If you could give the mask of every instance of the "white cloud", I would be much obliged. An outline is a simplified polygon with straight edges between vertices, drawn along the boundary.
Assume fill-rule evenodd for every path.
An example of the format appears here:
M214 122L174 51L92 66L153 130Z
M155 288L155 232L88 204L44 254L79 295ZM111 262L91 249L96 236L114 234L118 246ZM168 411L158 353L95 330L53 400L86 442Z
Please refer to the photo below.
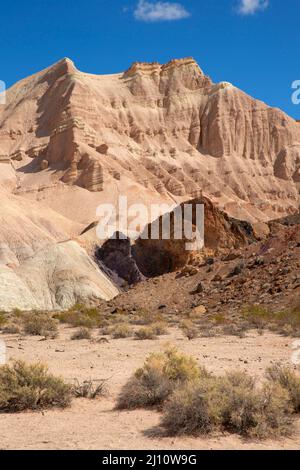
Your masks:
M167 21L171 21L183 19L189 17L190 13L186 10L184 6L179 3L167 2L161 1L151 2L147 0L139 0L139 1L134 12L134 15L137 20L149 22Z
M243 15L252 15L259 11L265 10L268 6L269 4L269 0L239 0L238 12Z

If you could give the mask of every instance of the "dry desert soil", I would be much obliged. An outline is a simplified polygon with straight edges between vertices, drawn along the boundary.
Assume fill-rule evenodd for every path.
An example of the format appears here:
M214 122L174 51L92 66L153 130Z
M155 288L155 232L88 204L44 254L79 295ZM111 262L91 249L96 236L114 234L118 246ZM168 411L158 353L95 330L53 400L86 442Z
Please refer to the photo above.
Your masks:
M154 450L159 449L177 450L182 449L300 449L300 419L296 421L295 432L292 437L278 440L257 441L245 440L238 436L226 434L215 434L205 438L166 438L159 426L160 416L159 412L146 410L126 411L116 411L115 406L117 397L122 387L135 370L143 364L144 360L149 353L163 350L168 342L194 357L210 371L221 374L230 369L246 371L259 379L263 376L266 367L273 363L279 362L291 365L292 338L279 336L267 331L262 336L255 331L248 331L244 338L229 336L196 339L188 341L178 328L170 328L168 334L156 340L139 341L132 338L122 339L108 339L108 342L100 343L96 341L99 337L97 331L93 331L93 340L71 341L70 337L74 330L70 327L60 326L60 334L56 340L43 340L39 337L35 337L5 334L1 336L6 341L9 359L21 359L27 362L42 362L48 364L50 371L63 377L67 382L90 380L109 379L107 396L92 400L82 398L73 400L71 407L64 410L52 410L40 412L27 412L16 414L0 414L0 449L6 449L103 449L107 450L138 449Z

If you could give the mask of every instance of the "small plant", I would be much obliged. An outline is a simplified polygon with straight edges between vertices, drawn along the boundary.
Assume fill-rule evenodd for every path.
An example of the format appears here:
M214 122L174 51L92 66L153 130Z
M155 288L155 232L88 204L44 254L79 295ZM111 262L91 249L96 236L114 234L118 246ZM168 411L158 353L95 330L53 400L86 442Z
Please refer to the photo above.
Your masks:
M136 311L134 316L132 318L130 322L134 324L143 326L144 325L146 326L155 323L163 321L163 317L159 314L154 314L146 310L141 309L141 310Z
M151 327L143 327L145 328L141 328L135 332L135 338L138 340L153 340L157 337L153 328Z
M4 312L0 312L0 329L2 329L4 325L5 325L7 321L7 317L5 313Z
M49 314L36 312L25 314L22 318L23 329L24 333L29 335L36 336L42 336L53 339L58 336L58 330L57 321L50 316Z
M151 325L151 327L153 331L156 336L161 336L166 335L168 331L167 324L166 322L161 321L156 323L155 323Z
M181 322L180 327L184 335L190 340L197 338L199 335L199 331L195 324L189 320L185 320Z
M210 382L206 380L204 384L201 380L201 384L193 382L187 384L182 388L176 389L167 403L164 412L161 424L167 431L169 435L184 435L184 434L197 436L198 435L210 433L216 426L217 422L217 418L212 411L209 400L209 394Z
M79 327L94 328L103 326L104 319L100 312L95 308L87 308L81 304L77 304L67 311L56 314L54 317L62 323L68 324L74 327Z
M125 323L122 323L110 328L110 333L114 339L120 339L127 338L131 336L132 336L132 330L129 325Z
M245 326L241 325L232 324L228 324L223 326L222 331L224 335L233 336L237 336L241 338L244 338L246 335L247 328Z
M198 379L201 372L196 363L192 358L181 353L175 348L168 348L164 353L152 354L147 358L143 367L137 370L134 375L123 388L118 399L118 408L122 409L129 408L134 408L160 406L165 402L177 385L190 381Z
M72 394L77 398L81 398L94 399L105 396L107 393L107 380L93 381L91 380L80 383L77 379L72 389Z
M11 365L7 365L0 367L0 412L20 412L26 410L36 410L54 407L59 407L63 408L70 405L71 399L71 387L60 378L56 377L49 373L47 367L42 364L27 364L22 361L16 361Z
M297 413L300 412L300 377L289 367L285 367L279 364L277 364L268 368L266 372L267 378L271 383L279 384L282 388L288 392L290 402L293 408L293 411Z
M251 306L246 306L243 311L242 314L245 320L249 322L249 324L257 328L262 328L268 324L273 318L273 316L271 312L267 309L259 305L253 305Z
M15 323L9 322L2 328L3 333L10 334L19 334L21 333L21 329L19 325Z
M88 328L84 328L82 327L72 334L71 339L72 340L90 340L91 338L91 332Z

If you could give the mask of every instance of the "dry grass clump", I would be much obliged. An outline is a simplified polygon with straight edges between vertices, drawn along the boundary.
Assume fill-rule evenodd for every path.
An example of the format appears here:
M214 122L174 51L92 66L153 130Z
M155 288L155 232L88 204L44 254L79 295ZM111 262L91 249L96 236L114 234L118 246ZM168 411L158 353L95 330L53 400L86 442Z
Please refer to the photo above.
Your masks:
M71 339L72 340L90 340L92 336L89 328L82 327L72 334Z
M183 320L180 325L180 328L185 336L190 340L197 338L199 335L199 330L195 324L192 321L188 320Z
M163 319L162 315L158 314L154 314L148 311L148 310L141 309L136 311L134 315L131 316L131 323L137 325L145 326L150 325L154 323L162 322L164 320Z
M121 323L114 326L109 329L110 333L114 339L122 339L126 338L131 337L133 333L132 329L129 325L125 323Z
M96 398L106 396L108 391L107 384L107 380L94 381L90 380L85 381L81 384L77 379L72 388L72 393L75 398L79 398L96 399Z
M272 383L279 384L282 388L288 392L290 402L294 412L299 414L300 410L300 377L290 368L277 364L268 368L266 372L267 379Z
M167 334L168 332L168 327L167 323L163 321L158 321L160 322L153 323L151 326L151 327L153 331L156 336L162 336Z
M7 316L4 312L0 312L0 329L2 329L6 323L7 321Z
M246 306L242 313L243 318L247 321L249 327L253 327L261 329L266 328L272 331L288 336L294 336L296 337L300 336L300 307L295 307L277 312L273 312L259 305Z
M242 312L242 317L249 323L249 327L262 328L263 328L269 324L272 320L273 315L272 314L268 309L259 305L251 305L245 307Z
M222 327L222 332L224 335L233 336L237 336L240 338L245 338L247 329L248 329L245 325L241 324L236 324L232 323L234 324L227 324Z
M62 323L70 325L74 327L78 327L95 328L103 326L104 319L100 312L95 308L88 308L80 304L76 304L76 305L67 311L58 313L53 317L57 319Z
M153 340L157 338L157 336L155 333L154 329L151 327L144 327L142 328L141 328L135 332L135 338L138 340Z
M46 313L34 312L24 314L20 317L20 321L22 325L24 333L28 335L37 336L42 336L53 339L58 336L58 328L57 321L48 314Z
M137 370L134 375L123 388L118 398L117 408L122 409L131 409L135 408L159 406L168 398L177 385L181 385L187 381L196 380L200 374L200 370L197 365L196 361L190 357L184 355L175 348L170 347L164 353L152 354L148 357L143 367Z
M49 373L47 367L42 364L33 364L29 365L21 361L16 361L11 365L7 365L0 367L0 412L20 412L26 410L36 410L54 407L59 407L63 408L69 405L71 401L71 387L60 378L56 377Z
M8 334L20 334L21 332L21 327L17 323L8 321L9 322L5 324L2 328L2 332Z

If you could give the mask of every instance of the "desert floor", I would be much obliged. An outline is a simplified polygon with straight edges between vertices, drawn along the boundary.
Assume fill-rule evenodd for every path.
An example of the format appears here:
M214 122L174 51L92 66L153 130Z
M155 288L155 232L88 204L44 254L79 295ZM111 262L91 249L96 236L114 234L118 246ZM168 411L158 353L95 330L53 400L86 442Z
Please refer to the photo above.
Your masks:
M38 337L14 335L0 335L7 343L8 359L21 359L31 362L41 361L47 364L53 373L61 375L68 381L109 379L109 392L107 397L94 400L74 399L71 407L65 410L52 410L41 412L29 412L17 414L0 414L0 449L7 449L137 449L169 449L300 449L300 419L296 423L296 431L293 437L275 441L246 441L238 436L223 434L214 435L207 438L165 438L159 426L160 416L158 412L145 410L127 411L118 411L114 409L118 393L132 373L140 366L149 353L162 350L167 342L176 345L183 351L193 356L210 371L221 374L228 369L243 370L261 378L267 366L275 362L290 363L293 339L266 332L262 337L255 332L248 332L246 338L232 337L199 338L188 342L178 329L171 329L169 334L156 340L139 341L132 338L126 339L109 339L109 343L99 343L87 340L77 341L69 340L74 329L62 326L58 339L43 341Z

